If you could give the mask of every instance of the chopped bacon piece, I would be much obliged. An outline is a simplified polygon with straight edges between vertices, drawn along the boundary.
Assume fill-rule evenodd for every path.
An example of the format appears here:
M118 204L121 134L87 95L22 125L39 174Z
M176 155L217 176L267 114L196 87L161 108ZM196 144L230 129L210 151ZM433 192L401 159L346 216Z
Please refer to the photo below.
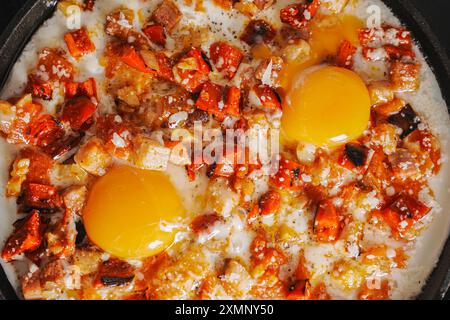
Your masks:
M261 212L261 215L266 216L271 215L277 212L279 209L281 205L281 196L279 192L274 190L271 190L263 195L260 200L259 203L260 208Z
M217 42L212 44L210 48L210 56L212 61L219 72L223 72L230 80L234 77L242 60L244 56L240 49L223 42Z
M413 92L418 90L420 86L420 71L421 67L420 64L412 63L397 60L392 63L390 71L390 81L391 79L393 89L398 92Z
M10 262L20 255L24 253L33 251L37 249L40 245L42 240L41 231L41 221L39 212L35 210L24 220L19 222L16 229L12 235L7 240L2 252L1 256L6 262Z
M106 17L105 30L106 34L113 36L121 40L122 42L132 44L139 48L148 48L149 44L149 40L145 35L138 31L133 29L134 15L135 17L134 10L122 7L112 12Z
M95 4L95 0L84 0L84 10L89 11L93 11L93 9Z
M250 46L257 44L270 42L274 39L276 35L276 31L269 23L264 20L252 20L246 27L240 38L240 39L246 43Z
M344 40L340 46L336 60L336 65L343 68L352 68L354 63L353 59L357 49L349 41L345 40Z
M209 82L204 85L196 104L198 109L205 111L215 116L219 121L223 120L227 116L233 116L238 117L240 113L241 91L237 87L233 87L225 89L218 85Z
M74 73L74 68L72 64L66 59L64 51L60 49L55 49L45 48L40 52L38 65L39 75L43 74L46 76L39 76L45 81L51 80L72 81Z
M331 243L337 241L341 232L341 224L340 217L335 207L331 201L327 200L320 203L317 210L314 223L314 233L316 237L317 241L322 242Z
M301 165L293 161L282 158L280 161L279 168L276 174L272 175L270 178L270 184L280 189L284 189L293 191L297 191L301 189L303 185L301 178L301 175L304 169Z
M279 95L273 90L270 86L261 84L258 84L253 87L253 90L256 95L256 96L261 104L261 106L267 109L274 109L272 110L282 109L282 107Z
M82 28L80 29L66 33L64 37L66 43L70 53L74 58L78 59L87 54L95 51L95 46L90 39L86 28Z
M76 97L82 96L90 98L98 96L97 95L96 84L96 80L93 78L89 78L89 79L83 82L66 82L65 85L65 97L66 99L70 99Z
M218 222L219 222L223 219L216 213L209 213L211 214L206 214L198 216L192 221L190 226L193 232L197 233L197 234L202 232L203 231L208 229L212 226Z
M150 41L162 47L165 47L166 43L166 36L165 31L163 26L155 24L156 25L151 25L144 28L143 31L146 36L150 39Z
M52 211L57 209L61 207L62 203L61 198L56 189L52 186L34 183L27 183L23 188L23 197L22 202L25 207L30 208L44 210L48 210Z
M97 285L112 286L117 286L126 284L131 282L134 278L134 269L131 265L124 261L114 258L109 260L102 263L100 267L96 282Z
M31 122L30 127L30 143L39 147L44 148L51 145L56 141L65 136L65 132L58 121L52 116L48 114L44 114L39 117Z
M411 106L408 104L398 112L388 117L388 122L398 127L402 130L400 137L403 139L416 130L421 122L420 118L417 115Z
M210 66L205 60L205 56L199 48L192 48L178 63L174 68L175 80L181 85L188 91L192 93L196 93L201 91L203 84L209 80L208 76L211 70Z
M53 94L53 87L51 83L51 82L41 80L37 76L33 75L29 75L28 79L29 79L28 85L27 92L30 92L32 94L33 98L39 98L45 100L52 100Z
M320 0L313 0L309 3L303 4L293 4L288 6L284 8L280 11L280 17L282 22L290 25L295 28L300 29L304 28L308 23L310 21L314 18L317 13L320 6Z
M159 6L155 10L152 15L152 19L155 23L160 25L166 28L170 32L182 18L182 14L176 4L170 0L163 0Z
M71 100L67 102L65 106L62 114L61 121L65 122L70 124L71 128L76 131L85 129L84 126L89 119L91 119L97 108L95 104L87 97L78 97Z

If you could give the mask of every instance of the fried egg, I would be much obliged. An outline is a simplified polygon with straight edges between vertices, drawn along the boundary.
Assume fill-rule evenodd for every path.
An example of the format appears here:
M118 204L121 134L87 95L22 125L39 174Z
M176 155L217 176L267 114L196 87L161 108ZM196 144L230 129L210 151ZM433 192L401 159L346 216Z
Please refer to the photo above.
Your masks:
M367 87L356 73L347 69L329 66L313 68L300 75L294 80L295 86L288 92L282 120L282 128L284 136L287 140L292 140L311 143L321 146L335 146L349 141L359 137L368 126L370 115L370 99Z
M288 141L305 142L327 147L333 147L359 137L368 126L370 115L370 100L368 91L364 82L355 72L342 68L320 65L329 56L336 55L342 41L346 40L357 46L358 40L358 31L363 25L362 21L350 15L346 15L342 17L332 16L321 16L312 26L312 38L310 42L311 52L307 59L296 60L287 64L282 73L282 85L286 93L286 102L283 109L282 128L283 137Z
M166 249L173 243L176 230L169 226L174 224L184 217L186 213L182 200L176 189L171 182L168 176L161 172L142 170L126 166L119 166L114 168L101 178L93 185L83 216L85 227L89 238L103 250L115 256L123 258L141 258L157 254Z

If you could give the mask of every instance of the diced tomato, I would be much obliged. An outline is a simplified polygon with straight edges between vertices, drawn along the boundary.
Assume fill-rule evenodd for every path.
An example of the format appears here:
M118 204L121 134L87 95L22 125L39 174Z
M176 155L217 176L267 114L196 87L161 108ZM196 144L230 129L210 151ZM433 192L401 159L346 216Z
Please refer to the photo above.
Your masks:
M154 43L162 47L165 47L166 43L166 36L164 27L160 25L152 25L145 27L143 30L144 34Z
M30 125L30 143L39 147L44 148L52 144L56 141L62 138L65 134L64 130L56 119L52 116L48 114L44 114L37 118L32 121Z
M174 69L175 76L175 80L181 85L188 91L192 93L196 93L201 91L203 84L209 80L208 74L212 71L204 56L201 50L197 48L192 48L177 64Z
M299 164L289 160L282 158L279 164L279 168L276 174L272 175L270 178L270 184L275 187L281 189L293 191L297 191L301 189L303 185L303 183L301 179L301 175L304 170L303 166Z
M317 241L321 242L330 243L337 241L341 232L341 224L340 217L335 207L331 201L327 200L320 203L317 210L314 223L314 233L316 237Z
M97 97L96 82L97 81L93 78L89 78L89 79L83 82L66 82L65 85L65 97L66 99L70 99L75 97L82 96L89 97L87 98Z
M27 78L29 78L28 87L28 91L32 94L33 98L39 98L45 100L51 100L53 96L53 87L51 83L51 82L41 80L37 76L33 75L31 75Z
M343 68L347 68L351 69L353 66L354 60L353 62L354 56L356 52L356 47L352 45L349 41L345 40L341 43L336 60L336 65Z
M197 234L208 229L212 226L218 222L222 220L222 218L216 213L209 213L211 214L206 214L198 216L192 221L190 226L193 232L197 233Z
M223 42L217 42L212 44L210 48L210 56L212 61L219 72L224 72L227 78L231 80L235 75L241 63L244 56L240 49Z
M80 29L66 33L64 37L66 43L70 53L74 58L78 59L87 54L95 51L95 46L90 39L86 28L82 28Z
M66 104L64 108L61 120L62 121L70 124L71 128L76 131L84 129L83 127L88 120L91 119L97 108L95 104L89 98L85 97L80 97L69 100Z
M271 215L277 212L279 209L281 205L281 197L280 193L274 190L271 190L263 195L260 200L259 203L261 214L261 215L266 216Z
M74 73L74 68L72 64L66 59L64 51L60 49L55 49L45 48L40 52L39 57L39 61L37 67L40 73L48 74L48 79L44 80L51 80L72 81Z
M275 91L269 86L260 84L261 85L256 85L252 88L258 98L262 106L267 109L274 109L274 110L278 109L282 110L282 106L279 97Z
M293 4L288 6L284 8L280 11L280 17L282 22L290 25L295 28L300 29L306 26L308 22L314 18L318 11L320 6L320 0L313 0L309 3L303 4Z
M13 260L20 255L24 253L33 251L37 249L40 245L42 240L41 231L41 221L39 212L35 209L25 220L20 222L19 225L14 232L8 239L4 247L1 255L2 259L8 262Z
M22 203L28 208L38 209L43 210L54 210L60 208L62 204L61 198L55 187L50 186L41 184L33 183L28 183L24 186Z

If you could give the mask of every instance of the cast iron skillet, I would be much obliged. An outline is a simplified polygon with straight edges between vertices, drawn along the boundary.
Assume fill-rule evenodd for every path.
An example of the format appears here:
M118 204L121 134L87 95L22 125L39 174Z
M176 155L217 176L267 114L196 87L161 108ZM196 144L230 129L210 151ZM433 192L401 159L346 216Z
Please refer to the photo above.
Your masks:
M33 34L45 20L52 16L56 2L50 5L53 1L45 0L28 0L9 25L0 36L0 89L4 85L14 63ZM423 17L408 0L383 0L413 33L434 72L440 85L446 104L450 107L450 62L437 38ZM450 286L450 236L443 250L438 264L430 276L422 292L418 298L423 300L436 299L443 299ZM18 299L4 272L0 266L0 299Z

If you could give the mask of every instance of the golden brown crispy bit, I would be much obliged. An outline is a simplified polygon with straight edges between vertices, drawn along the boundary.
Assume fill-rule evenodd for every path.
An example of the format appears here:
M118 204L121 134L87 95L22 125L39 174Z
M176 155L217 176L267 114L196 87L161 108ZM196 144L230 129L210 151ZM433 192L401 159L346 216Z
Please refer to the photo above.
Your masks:
M420 86L420 65L415 63L407 62L403 62L399 60L395 60L392 64L390 72L390 77L394 91L401 92L413 92L418 90Z

